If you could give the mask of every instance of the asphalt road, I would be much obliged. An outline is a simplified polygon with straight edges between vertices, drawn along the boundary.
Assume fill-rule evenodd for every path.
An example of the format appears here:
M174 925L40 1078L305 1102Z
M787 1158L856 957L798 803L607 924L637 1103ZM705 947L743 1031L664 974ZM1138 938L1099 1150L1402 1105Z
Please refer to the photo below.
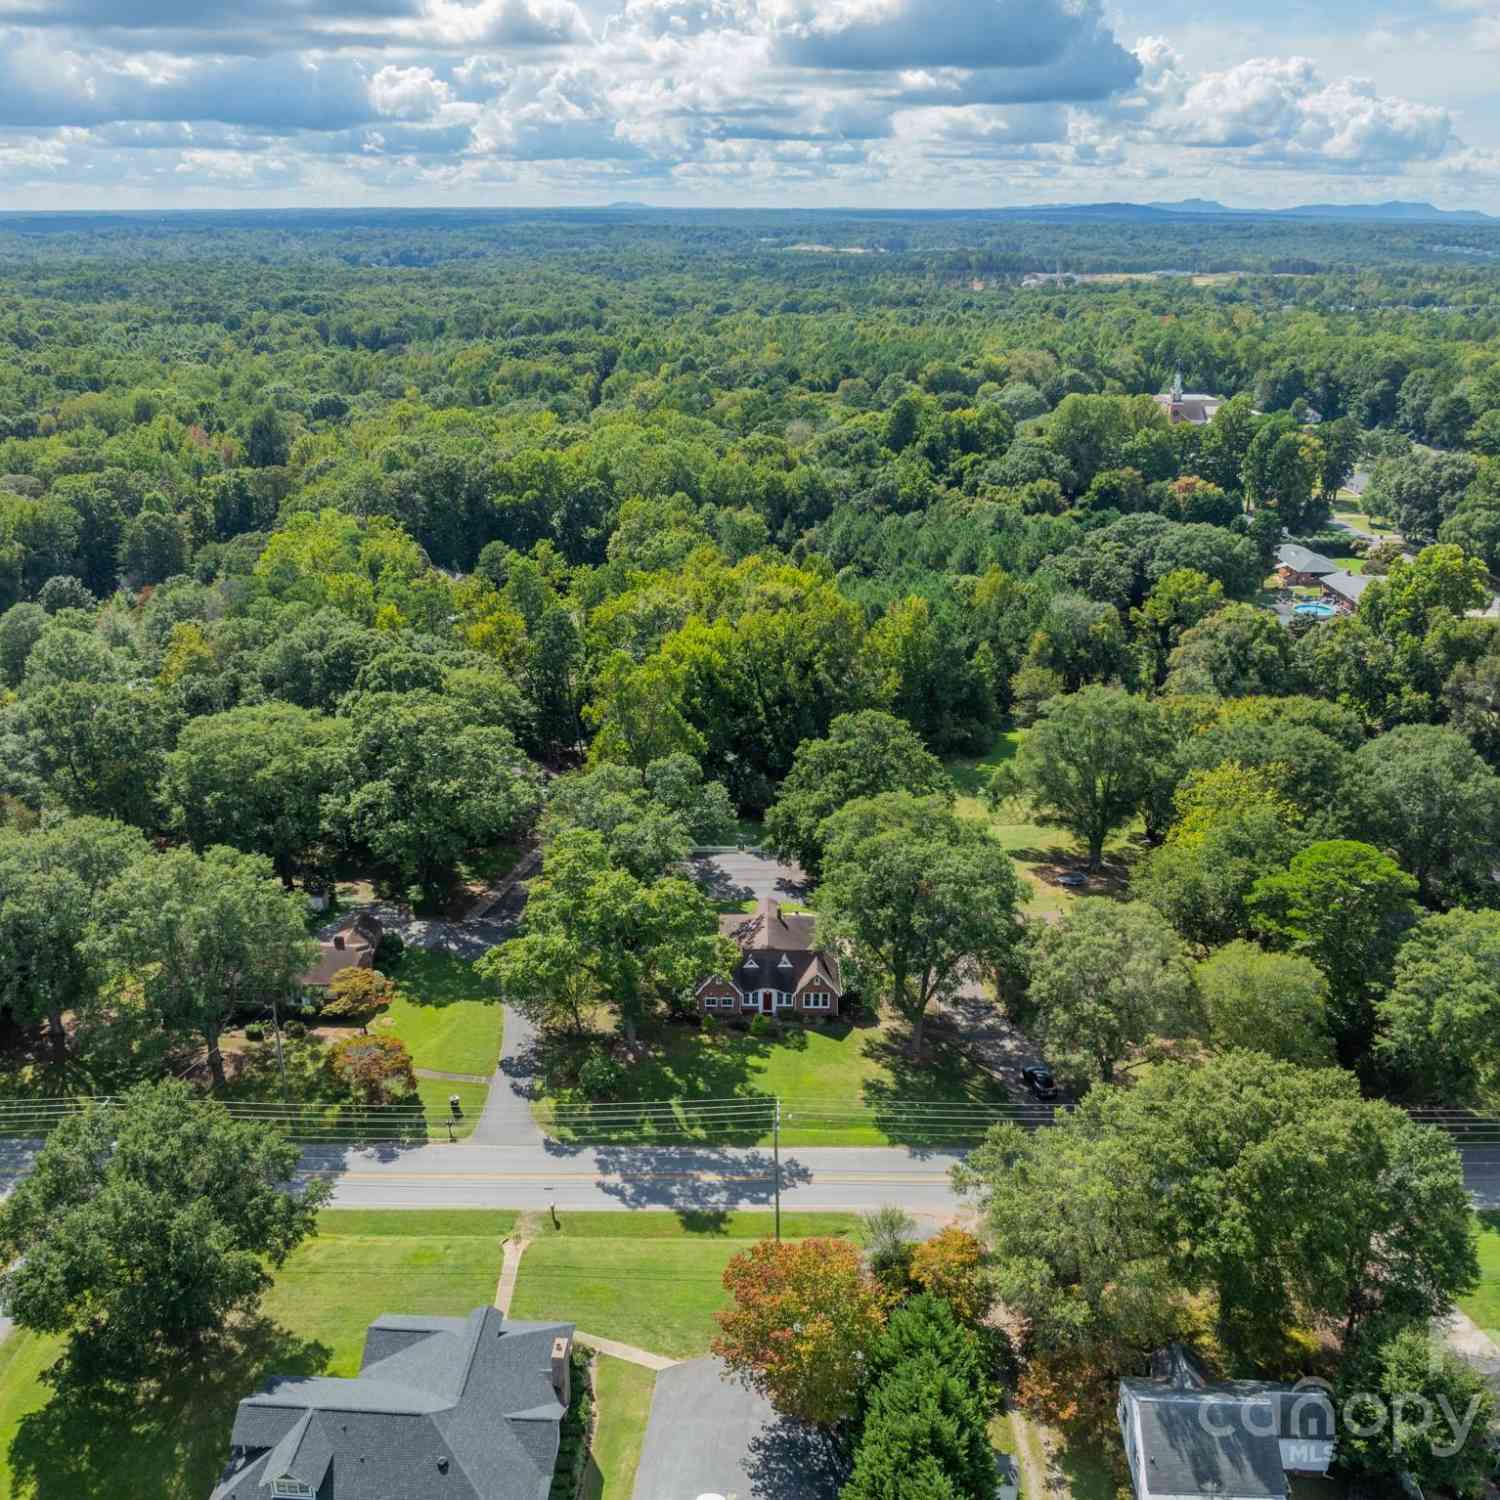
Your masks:
M613 1209L706 1211L770 1207L775 1198L772 1152L757 1148L651 1147L500 1147L463 1142L414 1148L311 1148L304 1153L303 1179L314 1174L333 1181L335 1206L410 1208L456 1207ZM965 1206L952 1189L948 1173L963 1151L820 1147L784 1149L781 1155L782 1204L787 1209L860 1211L894 1202L918 1214L948 1216ZM1464 1149L1465 1179L1478 1208L1500 1208L1500 1146Z
M494 1146L475 1142L417 1147L308 1148L300 1177L323 1176L334 1183L333 1204L344 1207L430 1207L563 1208L705 1211L770 1207L774 1200L775 1170L772 1151L757 1148L635 1147ZM961 1206L948 1181L948 1170L962 1153L884 1148L793 1148L781 1152L782 1203L785 1208L862 1210L893 1201L926 1214L951 1215Z

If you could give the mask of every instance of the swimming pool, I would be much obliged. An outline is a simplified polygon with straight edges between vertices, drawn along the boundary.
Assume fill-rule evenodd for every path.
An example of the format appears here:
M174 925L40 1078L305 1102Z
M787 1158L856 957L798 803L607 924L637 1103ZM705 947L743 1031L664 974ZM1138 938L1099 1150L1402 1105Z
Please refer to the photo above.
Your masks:
M1294 607L1294 613L1321 619L1331 618L1336 612L1335 606L1325 602L1317 601L1305 601L1297 603Z

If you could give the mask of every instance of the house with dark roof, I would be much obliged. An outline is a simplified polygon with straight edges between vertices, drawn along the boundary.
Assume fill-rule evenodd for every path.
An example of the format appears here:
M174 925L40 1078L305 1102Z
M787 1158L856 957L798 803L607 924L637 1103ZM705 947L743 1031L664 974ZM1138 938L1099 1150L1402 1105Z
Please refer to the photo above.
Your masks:
M1362 574L1352 574L1339 569L1321 579L1322 595L1324 601L1333 605L1340 614L1354 613L1364 592L1375 579Z
M463 1318L384 1316L368 1328L360 1373L356 1378L273 1377L260 1392L240 1402L233 1427L229 1460L211 1500L407 1500L437 1495L446 1500L547 1500L557 1458L560 1424L569 1402L569 1363L574 1325L509 1322L493 1307L482 1307Z
M1323 1387L1252 1381L1211 1382L1187 1350L1175 1345L1154 1356L1150 1378L1128 1377L1120 1381L1117 1414L1136 1500L1287 1500L1295 1475L1326 1475L1334 1454L1335 1417L1332 1404Z
M348 967L372 969L383 934L383 924L373 914L362 912L352 915L326 936L320 937L318 957L312 966L301 975L298 982L301 990L314 996L322 996L335 974Z
M833 952L817 947L815 915L808 913L784 913L775 898L765 897L752 914L732 913L720 917L720 933L734 939L740 957L731 974L707 976L694 991L701 1011L708 1016L761 1013L787 1019L829 1019L838 1016L844 993L839 960Z
M1292 542L1277 547L1275 557L1275 571L1282 587L1298 586L1318 587L1327 576L1342 571L1337 562Z

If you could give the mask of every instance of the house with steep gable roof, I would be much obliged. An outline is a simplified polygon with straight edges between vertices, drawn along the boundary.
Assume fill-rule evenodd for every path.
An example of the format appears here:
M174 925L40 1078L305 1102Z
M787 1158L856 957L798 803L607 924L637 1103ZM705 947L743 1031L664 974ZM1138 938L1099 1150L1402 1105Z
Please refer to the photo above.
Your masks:
M1289 1500L1296 1475L1326 1475L1334 1455L1335 1413L1323 1387L1256 1381L1211 1382L1187 1350L1175 1344L1153 1356L1151 1377L1120 1380L1117 1414L1136 1500Z
M570 1398L569 1367L574 1325L509 1322L494 1307L482 1307L465 1318L382 1316L368 1330L358 1377L272 1377L261 1391L240 1402L231 1435L231 1454L211 1500L409 1500L416 1496L441 1495L447 1500L546 1500L552 1483L561 1423Z
M785 1019L824 1020L838 1016L845 993L837 954L817 946L815 914L783 912L775 898L762 898L753 913L730 913L720 917L720 933L735 940L740 957L731 974L707 976L694 993L702 1014L720 1016L761 1013Z

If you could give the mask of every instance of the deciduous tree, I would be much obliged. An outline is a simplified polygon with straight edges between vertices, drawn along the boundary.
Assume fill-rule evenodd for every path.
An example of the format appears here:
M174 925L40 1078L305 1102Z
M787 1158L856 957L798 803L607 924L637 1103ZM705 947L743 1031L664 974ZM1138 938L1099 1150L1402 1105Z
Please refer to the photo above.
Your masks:
M813 1238L795 1242L760 1242L731 1259L722 1278L733 1303L718 1315L721 1332L714 1340L714 1351L728 1367L767 1398L782 1413L797 1420L832 1427L855 1409L864 1364L884 1328L891 1296L862 1265L857 1249L845 1240Z
M289 1253L315 1230L316 1212L330 1190L317 1179L294 1191L284 1187L298 1165L299 1150L278 1128L231 1119L221 1105L196 1098L181 1082L139 1085L114 1104L90 1104L58 1123L28 1174L0 1209L0 1250L11 1267L0 1280L7 1311L21 1326L39 1333L69 1335L69 1366L80 1378L134 1383L139 1376L177 1366L232 1318L253 1309Z

